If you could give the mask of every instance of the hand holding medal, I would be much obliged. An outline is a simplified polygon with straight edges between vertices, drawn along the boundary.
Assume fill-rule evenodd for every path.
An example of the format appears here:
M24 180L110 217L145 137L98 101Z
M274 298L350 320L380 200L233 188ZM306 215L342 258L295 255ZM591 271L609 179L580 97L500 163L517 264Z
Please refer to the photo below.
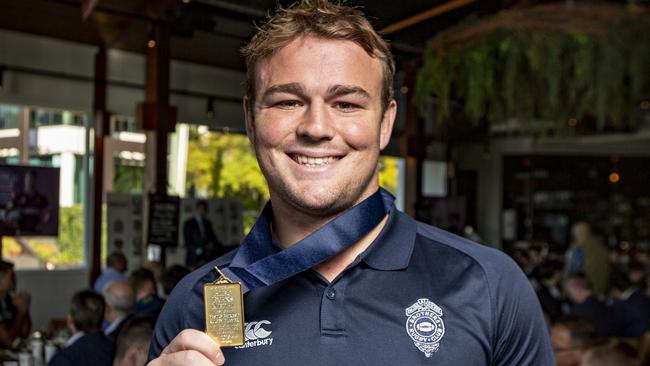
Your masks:
M200 365L223 365L225 360L220 347L239 346L244 343L244 328L243 295L240 284L232 281L221 272L217 266L215 270L220 274L215 282L204 284L204 294L206 329L205 333L194 329L186 329L179 333L162 352L160 357L151 362L149 366Z
M147 366L184 366L188 365L197 366L205 366L224 365L225 359L218 343L204 332L194 329L185 329L178 334L163 350L159 357L151 361Z
M206 334L219 343L223 347L236 346L240 346L244 344L244 321L243 298L242 288L240 284L232 281L221 272L218 267L214 268L220 275L215 282L204 284L204 296L206 327Z

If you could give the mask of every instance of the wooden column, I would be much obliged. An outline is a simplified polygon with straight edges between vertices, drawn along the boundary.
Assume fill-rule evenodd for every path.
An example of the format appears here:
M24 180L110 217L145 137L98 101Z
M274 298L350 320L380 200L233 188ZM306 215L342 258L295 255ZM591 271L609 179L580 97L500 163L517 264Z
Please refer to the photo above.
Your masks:
M405 212L411 216L416 218L416 207L421 191L422 160L424 145L423 129L421 124L421 120L417 106L412 101L413 97L412 91L414 91L419 67L419 60L412 60L402 65L406 73L404 84L408 89L406 109L406 124L404 133L400 140L401 144L402 154L405 160Z
M146 57L146 101L154 104L155 114L155 126L153 130L156 136L155 187L155 193L162 194L167 193L167 176L168 132L170 131L169 94L170 52L170 36L168 23L164 22L156 22L154 26L154 32L155 47L148 47Z
M93 201L91 206L92 222L92 239L90 255L91 260L90 281L91 288L95 280L99 275L101 271L101 257L102 219L102 208L104 193L103 178L104 180L104 162L105 136L109 134L109 122L110 116L107 110L107 65L106 48L102 46L96 54L95 59L94 102L93 101L94 119L94 138L93 145L94 149L93 164Z
M20 164L27 165L28 163L30 153L29 149L30 111L30 107L20 107L18 118L19 118L19 128L20 132L19 141L19 156Z
M169 23L162 21L153 22L152 36L147 46L146 57L146 68L145 103L140 104L138 114L147 135L146 149L145 174L143 201L143 261L146 260L148 230L148 209L149 205L148 198L148 193L167 194L168 165L167 158L169 148L168 143L168 133L174 130L175 118L175 109L170 107L169 98L170 50L170 36ZM160 261L164 266L166 261L165 248L162 248Z

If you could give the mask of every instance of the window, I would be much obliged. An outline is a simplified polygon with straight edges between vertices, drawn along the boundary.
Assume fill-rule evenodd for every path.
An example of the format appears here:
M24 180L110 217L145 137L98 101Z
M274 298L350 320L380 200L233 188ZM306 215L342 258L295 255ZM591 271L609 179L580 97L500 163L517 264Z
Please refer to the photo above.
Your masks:
M141 159L137 159L140 155L132 156L135 155L127 151L123 151L114 157L113 162L114 175L113 180L113 187L112 192L119 193L142 193L144 185L144 155Z
M84 265L84 228L86 177L85 169L87 140L86 135L87 116L84 112L34 108L28 108L30 131L20 131L20 136L38 136L38 139L30 139L31 144L25 165L34 167L57 168L59 178L58 201L51 204L54 213L50 216L58 221L57 236L30 236L28 231L24 235L2 236L2 251L3 257L14 262L18 269L41 269L72 268ZM14 126L19 129L18 121L18 111L24 107L1 105L0 110L0 126ZM16 139L4 139L0 137L0 151L7 149L20 149L18 145L14 146ZM8 156L0 160L1 164L20 165L20 159L16 156Z
M0 129L13 129L18 128L18 118L19 108L15 106L5 105L0 104Z

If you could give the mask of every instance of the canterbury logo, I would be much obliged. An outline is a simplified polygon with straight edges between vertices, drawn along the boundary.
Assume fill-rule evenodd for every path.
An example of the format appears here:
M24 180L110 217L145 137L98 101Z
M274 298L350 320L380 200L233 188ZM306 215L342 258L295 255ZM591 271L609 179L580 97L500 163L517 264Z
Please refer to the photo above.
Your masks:
M246 323L245 328L245 334L246 340L251 341L261 339L265 339L271 335L272 331L268 331L261 326L265 325L269 325L272 323L267 320L262 320L262 321Z

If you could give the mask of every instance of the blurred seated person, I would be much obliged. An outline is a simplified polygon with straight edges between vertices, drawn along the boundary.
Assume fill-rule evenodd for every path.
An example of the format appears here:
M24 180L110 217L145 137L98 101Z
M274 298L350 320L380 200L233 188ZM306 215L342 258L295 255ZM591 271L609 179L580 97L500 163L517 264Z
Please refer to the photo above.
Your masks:
M562 293L560 287L560 283L563 272L563 262L552 260L548 260L541 263L537 268L534 274L535 280L534 287L543 311L550 319L553 322L562 316Z
M25 338L29 335L31 324L29 309L31 298L29 294L25 292L15 292L16 286L16 280L13 263L0 260L0 346L6 348L11 348L16 339Z
M571 227L571 233L573 241L567 255L567 270L568 274L584 273L591 283L593 292L597 295L605 295L608 283L609 261L609 256L607 248L593 237L590 224L585 221L578 221Z
M556 357L557 366L578 366L584 354L588 348L598 344L601 339L594 324L584 319L568 318L558 320L551 328L551 341Z
M164 296L167 297L170 295L173 289L180 280L191 272L187 267L179 265L173 265L166 270L163 274L161 278L161 282Z
M596 347L589 349L583 356L579 366L641 366L635 350L630 346L625 343L618 342L614 342L609 344Z
M101 331L101 326L105 309L105 303L102 296L91 290L84 290L77 293L72 297L70 311L68 318L68 326L72 334L62 349L58 351L50 361L49 366L83 365L94 366L104 366L111 365L114 352L114 345Z
M129 278L124 274L127 270L127 260L124 254L119 251L114 251L106 258L106 267L101 274L96 280L94 284L94 288L97 293L103 293L105 285L113 281L121 281L125 282Z
M143 268L147 268L154 274L154 278L156 283L156 290L159 297L164 298L163 293L164 293L161 281L163 276L165 272L165 267L158 261L147 261L143 266Z
M645 283L646 268L643 264L635 260L633 260L628 266L627 272L629 281L635 286L639 288L645 288L646 282Z
M104 289L103 294L106 302L105 319L109 324L104 330L104 334L113 341L115 341L120 330L124 324L134 312L135 308L135 298L134 291L130 284L126 282L111 281Z
M637 243L637 246L633 252L632 257L633 261L640 263L643 266L648 269L650 269L650 245L646 242L644 243Z
M612 330L611 310L607 307L605 303L599 300L592 290L591 284L586 275L580 273L571 275L566 278L564 286L565 292L567 297L571 303L570 309L568 315L571 317L585 319L592 322L596 327L601 336L607 336L611 334Z
M614 272L611 276L611 291L614 302L612 306L615 321L614 336L635 338L643 336L645 332L650 331L650 298L646 297L645 289L638 287L631 283L627 274L620 272Z
M127 321L117 337L117 341L115 357L113 362L113 366L141 366L146 364L149 346L155 323L155 319L148 317L143 318L135 317Z
M135 316L149 316L157 318L164 304L164 300L157 295L157 287L154 275L149 269L141 268L132 273L129 278L129 281L134 291L136 300L135 311Z

